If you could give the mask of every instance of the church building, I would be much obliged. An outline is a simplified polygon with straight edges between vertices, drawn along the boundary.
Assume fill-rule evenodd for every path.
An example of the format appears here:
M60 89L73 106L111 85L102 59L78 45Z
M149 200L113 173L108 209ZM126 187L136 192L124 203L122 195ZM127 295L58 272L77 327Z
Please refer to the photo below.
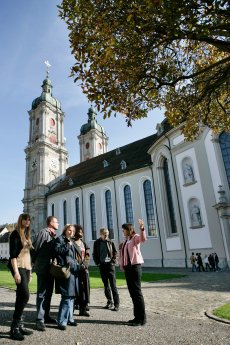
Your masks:
M88 122L82 125L79 136L80 163L68 168L68 156L64 139L64 115L59 102L52 94L52 84L47 75L43 82L41 96L35 99L29 112L30 126L29 141L25 150L26 156L26 180L23 203L25 212L31 213L32 227L35 233L45 226L46 216L53 215L58 218L60 224L58 235L66 223L79 223L84 227L85 240L92 249L94 241L98 238L100 228L105 227L109 229L110 238L114 240L117 247L123 240L121 227L123 223L132 223L138 232L138 219L143 217L147 234L147 242L141 247L146 267L190 267L190 257L192 252L201 254L203 258L211 253L218 253L221 267L230 266L230 195L229 191L230 181L230 134L224 132L219 135L214 134L208 127L201 127L199 136L195 142L186 141L181 131L181 127L173 128L168 125L166 120L157 125L156 132L149 136L108 152L108 138L103 127L97 123L95 110L91 107L88 111Z

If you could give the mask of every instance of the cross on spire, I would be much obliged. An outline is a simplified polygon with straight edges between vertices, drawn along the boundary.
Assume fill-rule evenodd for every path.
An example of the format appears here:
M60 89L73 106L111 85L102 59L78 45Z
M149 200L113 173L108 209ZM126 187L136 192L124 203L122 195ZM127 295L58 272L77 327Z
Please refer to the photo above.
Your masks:
M46 77L48 80L49 76L49 69L51 66L51 65L47 59L45 62L44 60L44 62L46 66Z

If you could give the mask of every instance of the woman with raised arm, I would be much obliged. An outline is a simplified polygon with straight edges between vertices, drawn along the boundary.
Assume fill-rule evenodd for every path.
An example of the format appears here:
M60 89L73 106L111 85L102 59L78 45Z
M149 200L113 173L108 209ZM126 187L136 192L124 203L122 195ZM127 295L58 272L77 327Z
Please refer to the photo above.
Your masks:
M133 302L134 312L134 319L127 321L132 326L142 326L146 324L146 320L145 305L143 295L141 289L141 280L142 270L141 265L144 261L140 249L140 243L145 242L146 238L146 233L144 228L144 224L143 220L139 219L138 221L140 226L140 234L137 234L133 228L132 224L126 223L122 225L122 228L125 239L124 243L121 243L119 248L120 250L120 268L125 271L125 275L128 289Z
M10 335L12 339L22 341L20 340L24 340L24 335L29 335L33 333L31 330L24 328L22 321L22 315L25 307L29 299L29 289L28 285L32 278L31 256L30 252L32 248L32 245L30 237L30 216L27 214L20 214L18 220L16 229L11 233L9 243L10 256L8 266L11 272L16 284L16 299L14 312L13 316L13 320L11 326Z

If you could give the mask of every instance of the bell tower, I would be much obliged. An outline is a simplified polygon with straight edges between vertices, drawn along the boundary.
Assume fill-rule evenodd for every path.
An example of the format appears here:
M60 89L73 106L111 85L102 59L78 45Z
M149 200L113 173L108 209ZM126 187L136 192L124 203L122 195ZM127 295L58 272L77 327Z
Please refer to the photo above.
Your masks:
M24 207L24 211L30 214L32 221L31 227L34 234L44 227L47 214L46 194L52 184L58 181L65 172L68 164L68 153L65 147L64 132L64 112L62 112L60 103L52 94L52 84L49 78L49 63L46 61L47 68L46 77L42 85L42 94L32 102L32 109L28 111L30 124L29 127L29 139L27 147L25 148L26 158L26 170L24 196L23 201Z
M80 151L80 160L81 162L107 152L108 144L108 138L103 127L97 123L95 110L91 106L88 111L88 122L81 127L80 134L78 137L79 141Z

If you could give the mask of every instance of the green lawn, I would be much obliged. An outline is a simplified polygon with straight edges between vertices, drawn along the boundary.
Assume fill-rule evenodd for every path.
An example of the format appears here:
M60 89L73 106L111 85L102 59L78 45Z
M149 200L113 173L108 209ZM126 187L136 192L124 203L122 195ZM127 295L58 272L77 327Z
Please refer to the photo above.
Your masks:
M230 320L230 303L228 303L224 305L213 310L213 314L218 317L221 318Z
M183 275L179 274L172 274L152 273L143 273L142 278L142 282L151 282L168 279L179 278L183 277ZM4 264L0 264L0 286L10 288L15 288L15 283L11 274L8 270L7 266ZM95 267L90 267L90 284L91 288L102 288L103 284L100 277L100 273L98 269ZM125 286L126 284L125 278L123 272L117 272L116 274L116 278L117 286ZM33 278L31 283L30 284L30 291L31 293L36 292L37 280L36 275L37 274L33 273Z

